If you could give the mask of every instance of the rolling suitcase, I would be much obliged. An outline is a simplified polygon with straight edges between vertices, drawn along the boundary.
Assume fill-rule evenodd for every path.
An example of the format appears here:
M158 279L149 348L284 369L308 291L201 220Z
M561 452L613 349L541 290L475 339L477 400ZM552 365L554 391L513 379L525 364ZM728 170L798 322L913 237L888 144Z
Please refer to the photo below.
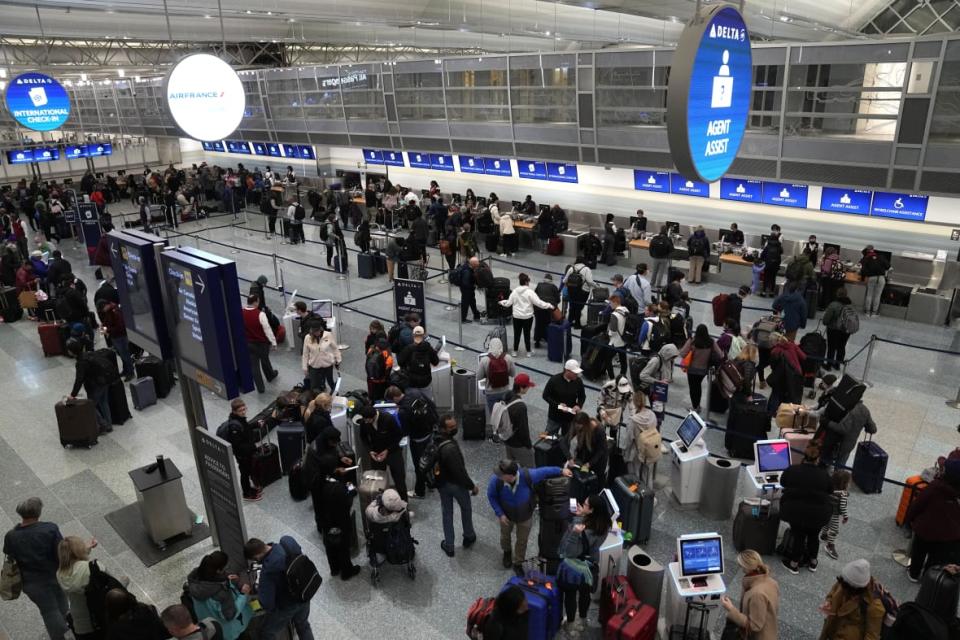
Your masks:
M558 323L552 322L547 326L547 342L548 360L552 362L560 363L565 361L572 351L571 323L565 319Z
M752 504L742 500L738 507L733 526L733 542L736 550L753 549L762 555L773 554L776 548L777 539L780 522L779 514L766 505Z
M263 488L278 480L282 477L282 472L280 461L279 449L274 443L262 443L255 452L252 468L252 479L256 486Z
M66 326L65 323L59 321L41 322L37 328L44 356L46 357L64 355L64 344L61 337L61 329Z
M724 445L730 457L754 460L753 442L760 439L766 439L770 425L770 418L766 408L766 398L758 394L747 395L737 394L731 398L726 432L724 436Z
M920 588L915 601L922 606L932 611L945 620L952 620L957 616L960 599L960 576L947 572L943 566L929 566L922 576Z
M624 475L616 478L613 487L613 494L620 508L622 522L625 535L630 534L629 541L635 543L646 543L650 538L654 505L654 491L641 485L639 479L632 475Z
M564 443L561 438L540 438L534 445L534 454L535 464L538 468L546 466L556 466L563 467L567 460Z
M548 521L567 520L570 516L569 502L570 492L570 480L562 476L545 480L538 485L538 495L540 503L540 513L542 521Z
M306 438L304 426L299 422L287 422L277 426L276 431L277 443L279 451L281 469L283 474L288 474L295 464L299 463L302 458L306 445Z
M626 605L623 609L612 616L607 620L603 630L603 640L654 640L657 632L658 616L656 609L649 605L642 603L638 600L634 600Z
M607 329L607 325L603 323L589 323L582 327L580 334L580 351L581 361L585 360L588 355L598 346L592 342L600 336L604 335Z
M803 429L780 429L780 438L788 441L790 448L790 457L791 465L795 465L799 464L803 461L804 453L814 436L816 432Z
M156 404L157 400L156 392L153 379L149 377L135 379L129 383L130 392L133 403L135 409L139 411L145 408Z
M793 429L816 430L818 422L817 417L809 412L803 404L780 403L775 416L775 423L781 429Z
M358 277L362 279L373 279L376 274L376 270L374 262L374 256L369 253L360 253L357 257L357 265Z
M486 235L485 240L485 248L488 253L494 254L498 253L498 248L500 241L500 237L499 233L491 233Z
M559 630L562 617L562 604L560 591L554 582L543 582L527 577L520 577L514 576L507 581L504 587L517 586L524 592L528 606L528 632L527 636L529 640L552 640Z
M628 603L637 599L633 590L626 576L620 575L613 575L603 579L600 586L599 621L601 627L605 626L607 621L615 614L625 609Z
M109 386L109 401L112 425L122 425L132 417L127 400L124 384L121 379L117 379Z
M562 238L556 236L549 239L547 245L546 253L551 256L555 256L562 255L564 247Z
M468 405L464 407L461 421L463 438L465 440L483 440L486 436L486 420L485 416L486 404L477 404L475 405Z
M888 460L888 455L880 446L872 441L872 436L868 434L865 440L857 444L852 471L852 478L855 484L865 493L881 493Z
M373 256L375 271L375 273L380 274L387 274L387 262L386 257L377 251L374 251Z
M156 394L158 398L165 398L171 391L173 384L173 378L170 372L169 366L166 362L155 356L146 356L136 363L136 374L138 378L153 377Z
M598 476L592 471L585 472L578 469L574 469L570 485L570 497L575 498L579 504L584 502L588 496L598 493L601 489Z
M94 403L87 399L78 399L76 400L64 400L56 403L55 408L61 445L65 447L69 445L90 447L98 443L99 430Z
M23 309L20 304L16 287L8 286L0 287L0 317L5 323L9 323L17 321L21 319L23 315Z
M920 492L926 488L928 483L924 481L920 475L915 475L907 478L905 482L906 486L904 487L895 517L896 524L900 527L904 525L907 513L912 502Z

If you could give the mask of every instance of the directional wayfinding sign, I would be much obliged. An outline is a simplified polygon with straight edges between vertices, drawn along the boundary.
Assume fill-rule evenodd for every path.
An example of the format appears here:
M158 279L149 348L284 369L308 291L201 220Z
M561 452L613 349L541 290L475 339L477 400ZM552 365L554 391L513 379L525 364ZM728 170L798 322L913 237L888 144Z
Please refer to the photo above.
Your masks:
M158 236L135 230L113 230L108 235L109 250L126 330L135 343L148 351L166 360L174 357L173 346L170 335L168 320L164 310L163 299L160 283L157 249L166 245L166 241Z
M232 564L231 571L238 572L244 568L244 547L247 537L242 506L242 497L237 468L230 443L218 437L212 432L202 428L196 428L196 437L198 470L204 477L207 490L207 507L212 513L212 519L215 526L218 546L227 554Z
M253 384L247 345L234 339L235 331L242 331L242 320L237 302L238 283L234 267L232 276L221 264L200 258L182 250L170 250L161 254L162 278L171 305L173 338L180 359L183 374L224 398L230 399L253 389Z
M752 85L752 60L750 38L743 18L737 9L729 5L713 5L702 10L684 29L672 58L668 90L667 121L669 146L675 166L684 177L693 181L714 182L723 176L736 158L746 128Z
M420 325L426 328L425 300L424 282L419 280L403 279L394 279L395 314L397 322L403 322L403 318L409 313L418 313L421 319Z

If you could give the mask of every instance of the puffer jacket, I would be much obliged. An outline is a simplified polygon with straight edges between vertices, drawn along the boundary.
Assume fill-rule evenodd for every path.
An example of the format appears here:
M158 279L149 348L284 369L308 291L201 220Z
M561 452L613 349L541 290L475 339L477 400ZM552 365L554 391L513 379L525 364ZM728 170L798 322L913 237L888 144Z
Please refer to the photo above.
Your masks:
M211 618L220 624L224 640L236 640L245 630L254 616L254 612L248 602L247 596L241 593L225 576L222 580L206 581L199 578L197 574L198 570L194 570L188 576L187 581L189 594L193 601L196 614L199 619Z
M306 371L308 367L317 369L329 367L340 363L342 357L338 345L333 339L333 334L329 332L324 332L320 339L316 340L313 336L309 335L304 339L302 357L302 368Z

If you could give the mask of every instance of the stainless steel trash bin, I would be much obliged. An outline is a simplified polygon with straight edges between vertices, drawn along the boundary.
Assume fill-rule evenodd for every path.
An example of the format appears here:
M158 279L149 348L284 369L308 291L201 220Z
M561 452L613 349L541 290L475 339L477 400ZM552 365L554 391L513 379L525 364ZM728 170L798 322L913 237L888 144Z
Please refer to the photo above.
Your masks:
M738 461L711 455L706 461L698 509L701 515L711 519L718 520L729 519L732 515L736 494L740 468Z
M657 562L639 546L631 546L627 552L627 578L636 596L642 603L647 604L659 610L663 585L664 571L664 566Z
M182 481L182 475L171 459L164 459L164 465L162 469L149 465L132 470L129 475L135 487L142 519L146 531L153 543L161 549L165 548L167 540L176 536L193 532L192 515L186 504Z
M454 412L458 418L462 416L463 407L478 404L478 395L475 372L462 367L455 367L452 372L453 380L453 396Z

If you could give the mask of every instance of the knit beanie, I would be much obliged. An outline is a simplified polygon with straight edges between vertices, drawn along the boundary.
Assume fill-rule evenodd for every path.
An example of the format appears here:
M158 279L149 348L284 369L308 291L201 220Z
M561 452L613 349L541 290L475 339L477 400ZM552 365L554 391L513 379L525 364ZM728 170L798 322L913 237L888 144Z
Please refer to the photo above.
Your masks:
M871 578L870 565L868 561L864 559L860 559L849 562L845 565L841 572L841 576L846 583L855 588L865 588L869 583Z

